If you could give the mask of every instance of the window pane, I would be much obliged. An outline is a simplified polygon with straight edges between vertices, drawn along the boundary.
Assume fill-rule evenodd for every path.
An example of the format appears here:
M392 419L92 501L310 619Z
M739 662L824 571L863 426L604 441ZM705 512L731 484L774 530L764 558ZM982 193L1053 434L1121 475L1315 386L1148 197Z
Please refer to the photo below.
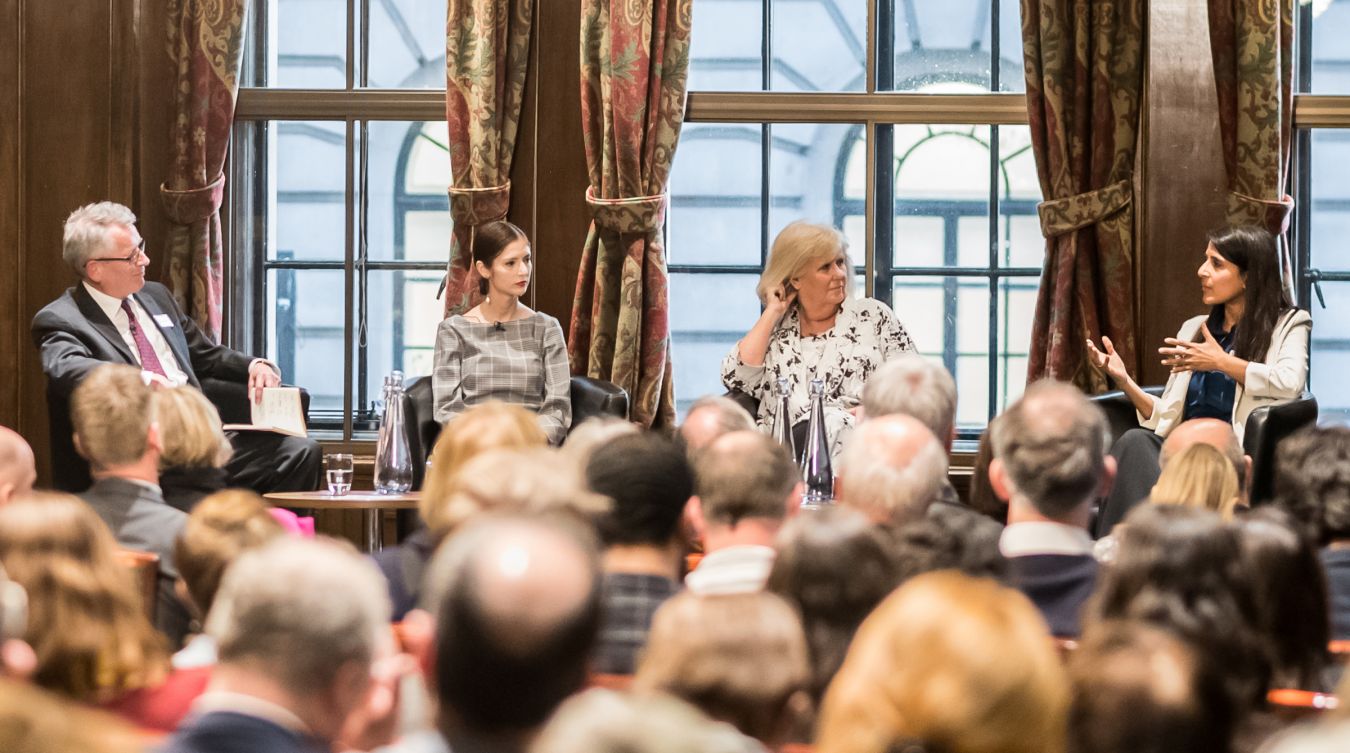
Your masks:
M346 145L345 124L338 122L284 122L272 122L266 130L266 151L261 160L267 167L265 184L268 190L266 221L268 258L340 261L345 257L345 227Z
M1001 250L998 261L999 267L1041 267L1044 258L1045 241L1040 229L1037 205L1042 197L1031 145L1029 128L1025 126L996 126L999 142L1000 178L999 246Z
M435 297L443 272L437 271L374 270L366 275L364 304L367 324L364 344L358 334L352 347L354 416L378 422L380 393L384 377L396 369L404 372L406 382L414 378L431 374L436 332L442 317L442 302Z
M843 200L849 155L855 143L865 153L861 127L848 124L773 124L772 129L773 147L771 155L770 183L769 242L791 221L802 220L832 225L845 231L849 241L852 260L861 266L866 246L865 226L861 201Z
M913 339L921 354L943 362L956 379L959 398L957 418L958 429L981 429L987 423L989 384L988 352L989 318L989 282L982 278L906 276L895 278L892 293L895 312Z
M757 91L763 89L763 0L694 0L688 87L690 91Z
M267 356L280 366L284 381L305 387L311 395L311 426L318 428L340 428L342 423L344 353L343 348L346 305L343 271L337 270L274 270L266 274L268 325L265 330Z
M771 88L776 91L864 91L866 87L866 48L867 0L765 0L772 3L773 24ZM736 27L722 27L720 34L742 34L742 30Z
M1030 338L1040 278L1034 277L1003 278L999 283L997 390L995 412L1002 412L1012 402L1019 398L1025 388Z
M677 410L681 420L690 405L700 396L725 393L720 376L720 362L760 315L760 305L754 291L758 276L735 274L672 274L670 281L670 325L673 344L675 391Z
M1007 92L1025 92L1025 74L1020 9L1020 0L998 0L999 14L999 90Z
M445 69L447 0L381 0L369 3L367 82L368 87L419 88L445 88Z
M1350 0L1309 0L1313 17L1311 54L1312 59L1311 91L1315 93L1350 94Z
M375 260L412 260L444 263L448 256L451 225L446 187L450 182L449 152L443 146L446 142L445 122L433 124L375 121L368 124L366 136L368 161L367 170L366 240L368 258Z
M942 92L968 90L987 91L991 88L990 14L991 0L948 0L944 2L897 2L894 7L895 21L895 70L894 89L898 91L923 91Z
M273 0L258 4L256 12L267 14L264 26L271 34L266 45L266 70L258 72L262 85L289 88L345 88L347 84L346 68L347 30L347 0Z
M673 164L670 182L671 207L667 233L671 265L689 264L712 265L744 264L759 267L761 250L762 126L755 124L732 124L690 123L682 129L677 160Z
M895 192L893 264L898 267L949 266L988 267L989 256L990 126L971 126L898 125L894 127L894 180Z
M1312 333L1310 365L1311 371L1311 390L1317 396L1320 421L1350 421L1350 384L1344 376L1350 372L1350 284L1323 282L1321 286L1326 302L1326 309L1315 305L1312 311L1315 321Z
M1350 163L1350 130L1319 129L1312 132L1311 220L1309 232L1311 265L1322 270L1350 270L1350 248L1344 241L1350 234L1350 174L1344 167ZM1324 316L1318 315L1319 325Z

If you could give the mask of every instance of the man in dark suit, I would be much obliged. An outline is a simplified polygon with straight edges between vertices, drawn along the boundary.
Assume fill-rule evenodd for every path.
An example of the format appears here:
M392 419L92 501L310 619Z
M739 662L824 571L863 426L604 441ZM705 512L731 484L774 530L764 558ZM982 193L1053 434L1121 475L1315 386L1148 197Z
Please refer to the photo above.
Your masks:
M217 641L218 659L206 692L195 701L193 712L160 750L164 753L328 753L333 750L369 750L388 741L398 710L396 685L412 667L405 657L393 656L388 624L391 612L385 582L373 563L338 542L284 537L240 556L226 571L206 623L206 632Z
M77 442L92 465L96 482L80 495L108 526L121 547L159 555L156 625L176 645L187 635L190 616L175 594L175 582L179 575L174 562L174 543L188 516L165 503L158 484L158 465L161 446L157 428L152 419L151 389L143 382L135 368L123 365L105 364L93 370L74 392L71 407Z
M167 385L189 384L200 389L202 377L247 385L249 396L256 399L264 388L280 385L280 376L274 364L211 342L179 308L165 286L144 280L149 260L135 222L135 215L120 203L104 202L79 208L65 222L63 257L81 281L39 312L32 322L32 333L47 375L56 487L76 492L87 486L88 478L71 450L68 426L64 424L67 402L76 387L98 364L119 363L138 367L146 381ZM322 454L316 441L259 431L231 435L235 453L226 469L231 484L261 491L317 489Z
M1023 397L998 420L993 437L995 459L990 464L990 480L996 495L1009 500L1008 524L1000 539L1000 550L1008 558L1009 582L1028 596L1042 612L1054 636L1073 637L1080 633L1080 610L1095 586L1097 571L1092 540L1087 531L1092 500L1108 491L1115 475L1114 461L1106 452L1106 421L1100 410L1072 385L1044 380L1029 387Z

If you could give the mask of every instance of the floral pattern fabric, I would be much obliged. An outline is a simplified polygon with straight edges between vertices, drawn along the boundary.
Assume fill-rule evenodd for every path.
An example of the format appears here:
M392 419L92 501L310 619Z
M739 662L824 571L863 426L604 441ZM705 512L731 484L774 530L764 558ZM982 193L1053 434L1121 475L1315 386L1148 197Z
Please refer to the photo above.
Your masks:
M625 389L630 397L630 419L643 426L672 427L675 419L668 313L668 281L663 230L667 201L666 190L685 108L693 0L582 0L581 37L581 98L583 129L590 184L586 198L593 217L580 262L568 344L574 373L608 380Z
M1219 111L1222 146L1228 181L1227 219L1232 225L1250 224L1264 227L1281 239L1282 267L1285 282L1293 298L1292 261L1284 238L1294 206L1293 198L1284 192L1289 170L1293 125L1292 86L1294 51L1294 0L1208 0L1210 38Z
M1145 0L1021 0L1027 102L1034 157L1045 202L1038 208L1047 249L1032 328L1028 381L1049 377L1073 382L1091 393L1106 390L1105 377L1090 366L1084 341L1108 336L1127 365L1135 359L1135 251L1133 181L1143 77Z
M833 328L820 335L803 338L800 334L799 308L793 305L772 331L763 364L751 367L740 360L738 342L723 360L721 373L724 387L747 394L758 400L757 422L763 427L769 428L775 408L774 393L778 378L788 379L790 421L795 424L810 417L809 383L816 378L822 379L825 387L826 428L833 456L855 420L849 409L859 404L866 381L882 364L900 354L916 350L911 338L891 309L875 299L848 299L844 301Z
M223 240L220 213L225 183L224 167L234 115L243 40L243 24L248 12L248 0L168 0L168 53L174 67L174 119L169 136L171 169L159 192L170 224L165 242L168 284L178 304L211 340L220 340L223 297Z
M506 218L510 201L510 174L522 106L535 0L449 0L447 6L446 47L446 109L453 186L448 190L453 227L446 279L445 315L464 312L479 302L478 277L471 262L473 234L481 224Z

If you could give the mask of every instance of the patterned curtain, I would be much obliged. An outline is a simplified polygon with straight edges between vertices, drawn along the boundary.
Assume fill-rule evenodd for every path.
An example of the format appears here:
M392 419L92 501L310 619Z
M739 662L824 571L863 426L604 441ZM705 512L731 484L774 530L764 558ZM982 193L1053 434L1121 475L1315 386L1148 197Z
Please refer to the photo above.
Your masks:
M448 189L453 228L446 280L445 315L463 312L478 303L478 278L472 267L472 242L476 226L506 218L510 201L510 173L522 105L530 44L534 0L449 0L446 33L447 114L453 187Z
M667 202L666 189L684 113L693 0L582 0L581 75L583 125L590 184L585 197L593 217L580 266L572 314L569 349L574 372L611 381L626 389L631 397L631 420L646 426L669 427L675 423L669 332L666 260L663 232Z
M1089 392L1105 391L1105 379L1088 364L1084 340L1109 336L1125 363L1133 363L1135 350L1134 235L1133 177L1140 119L1145 25L1145 0L1021 0L1026 88L1033 149L1044 200L1038 209L1047 249L1031 337L1028 380L1050 377L1075 383Z
M223 170L234 113L248 0L168 0L168 51L175 68L174 119L170 133L171 171L159 190L170 224L166 244L169 285L181 307L211 339L220 339L222 307L223 250L220 215L225 179Z
M1214 63L1223 150L1228 179L1227 221L1233 224L1254 224L1264 227L1281 238L1284 278L1292 298L1294 293L1291 257L1284 237L1294 205L1292 197L1284 193L1289 168L1292 139L1292 85L1294 54L1294 0L1208 0L1211 49Z

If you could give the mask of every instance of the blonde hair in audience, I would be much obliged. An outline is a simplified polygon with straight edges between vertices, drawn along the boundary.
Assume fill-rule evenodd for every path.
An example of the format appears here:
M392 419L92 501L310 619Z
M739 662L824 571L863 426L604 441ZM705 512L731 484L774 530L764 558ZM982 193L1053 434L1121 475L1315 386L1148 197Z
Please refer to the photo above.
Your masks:
M666 601L654 615L645 652L641 656L633 687L637 692L664 692L692 703L714 718L734 725L744 733L771 746L792 729L796 720L792 718L794 697L808 704L806 693L810 675L806 641L798 615L786 600L770 592L701 596L685 591Z
M131 570L119 561L115 539L91 507L72 495L47 492L34 494L0 509L0 562L11 579L24 587L29 596L29 615L26 638L38 657L34 683L84 703L100 703L129 690L157 684L167 672L168 651L163 639L149 623Z
M486 513L522 514L560 514L588 524L590 517L608 511L609 498L588 491L580 470L562 458L557 450L542 447L513 450L493 450L479 454L462 466L449 485L452 490L446 499L424 511L424 520L431 531L439 537L449 535L473 518Z
M1066 711L1069 698L1066 675L1042 617L1025 595L989 580L972 578L952 571L938 571L913 578L886 599L860 627L842 667L824 698L817 747L820 753L885 753L912 742L950 753L1062 753L1065 746Z
M144 455L148 446L148 434L155 417L151 389L142 382L139 369L126 365L106 364L94 368L73 392L70 406L77 447L95 468L106 468L134 463Z
M454 490L453 480L464 465L475 456L494 449L510 449L548 446L547 436L539 426L536 415L520 406L493 400L471 407L447 423L441 432L432 451L419 506L421 516L428 524L437 514L436 508L441 506Z
M286 533L272 516L265 501L251 490L228 489L206 496L192 510L175 545L173 558L199 618L209 612L225 570L243 552L260 547Z
M842 253L846 262L845 295L852 295L853 265L848 253L848 241L843 233L829 225L812 223L798 220L789 224L774 238L767 262L756 287L756 292L762 303L767 304L771 295L777 288L815 265L824 264Z
M217 409L200 391L189 385L159 389L153 393L153 404L163 446L159 467L220 468L228 462L232 449L224 433Z
M1239 499L1239 480L1231 462L1221 451L1207 444L1198 443L1189 447L1176 457L1169 459L1150 495L1150 501L1159 504L1173 504L1207 509L1219 513L1225 521L1231 520Z
M0 679L0 748L7 753L143 753L148 749L146 734L107 713L87 708L22 682Z

